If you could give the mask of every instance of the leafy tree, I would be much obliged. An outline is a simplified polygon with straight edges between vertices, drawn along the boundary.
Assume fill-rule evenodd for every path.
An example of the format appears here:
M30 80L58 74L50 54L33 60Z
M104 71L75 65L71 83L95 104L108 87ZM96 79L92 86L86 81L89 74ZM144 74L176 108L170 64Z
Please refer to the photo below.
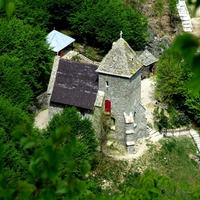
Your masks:
M176 51L180 52L180 54L182 58L190 67L193 73L193 76L191 76L189 81L186 85L186 88L189 88L191 91L191 95L196 96L198 96L200 91L200 86L199 82L200 72L199 64L200 54L198 51L199 45L200 47L199 39L193 35L188 33L185 33L177 37L173 43L173 49Z
M24 122L30 122L30 119L26 112L23 112L21 108L16 105L12 104L10 100L5 98L0 95L0 127L6 131L6 133L8 133L10 134L18 124L20 124Z
M55 115L48 125L47 129L44 133L44 134L48 140L51 136L51 133L57 128L64 125L68 125L72 128L71 129L69 133L69 137L72 136L76 136L77 140L76 144L77 148L73 152L74 162L75 160L76 164L75 172L78 177L80 175L80 171L78 171L79 166L86 161L91 164L94 158L97 154L97 148L98 144L95 135L95 133L90 120L86 118L82 119L81 118L80 114L77 112L76 108L70 108L66 107L60 115L59 114Z
M169 48L169 49L164 52L157 63L156 75L155 80L156 80L155 97L166 103L173 104L177 106L180 105L184 105L186 89L185 86L186 77L190 71L190 67L183 61L181 56L180 53Z
M198 81L197 77L199 77L198 68L196 68L194 72L193 63L195 67L198 58L198 54L193 58L193 53L195 52L195 48L190 49L189 46L183 51L185 55L184 56L184 60L181 51L178 52L174 45L172 47L164 52L157 64L156 77L155 76L156 84L155 93L155 97L168 104L183 111L190 116L190 118L194 120L200 125L200 119L199 114L200 108L199 103L199 96L198 89L199 85L195 85L199 82Z
M1 34L0 43L0 50L2 54L7 54L11 57L19 58L18 59L17 65L12 67L20 67L23 75L22 80L23 78L32 90L35 95L37 95L46 90L49 79L50 72L52 64L53 54L46 44L46 33L39 28L35 27L35 28L29 25L24 25L23 21L13 18L9 20L4 19L0 19L0 36Z
M37 137L33 134L30 126L29 125L22 129L20 128L15 130L14 136L19 139L20 143L20 147L21 151L33 151L34 153L29 156L29 163L27 168L28 172L25 180L15 177L6 182L7 176L2 174L0 175L0 195L1 199L62 199L88 199L88 198L92 199L95 197L91 194L84 194L87 190L87 186L84 180L80 181L73 175L73 171L75 164L72 155L72 149L75 148L76 143L76 139L72 136L68 135L70 128L68 127L58 129L53 132L50 140L46 144L42 149L38 144L39 144ZM66 159L68 160L65 170L65 181L60 180L60 168L64 160ZM88 172L90 168L88 164L86 163L79 167L81 172L83 176ZM0 156L2 160L3 147L1 142L0 149ZM29 135L23 134L28 131ZM64 143L67 139L68 143ZM2 173L2 166L0 172Z
M185 104L187 107L187 112L193 120L194 119L198 124L199 126L200 124L200 99L197 95L197 97L193 97L195 96L191 95L191 91L190 93L186 95L186 99Z
M124 6L121 0L113 1L115 0L106 0L102 1L90 0L85 0L82 6L82 10L75 13L69 18L72 28L77 35L89 41L88 39L92 40L93 44L99 44L108 49L111 43L119 38L119 32L122 30L124 34L124 38L128 41L127 42L137 49L145 45L145 41L147 37L147 19L141 14L135 11L130 7Z
M51 15L50 16L49 8L51 4L51 1L49 0L44 0L42 1L38 0L32 1L34 0L27 1L29 0L19 0L15 2L15 6L16 8L14 13L13 14L15 17L23 21L24 24L28 24L34 27L39 27L42 29L47 29Z
M27 155L23 153L19 152L18 148L16 148L17 142L12 139L11 134L19 124L26 123L30 123L30 119L28 115L18 106L11 103L11 101L6 98L5 98L0 95L0 128L0 143L5 143L2 158L4 162L4 168L2 172L3 174L7 176L6 183L10 182L9 181L9 180L21 178L19 179L24 180L28 172L28 166Z
M27 109L30 104L33 97L33 92L30 85L28 85L22 72L20 60L16 57L10 57L6 54L4 54L0 56L0 94L5 98L9 99L15 104L25 110L27 110Z

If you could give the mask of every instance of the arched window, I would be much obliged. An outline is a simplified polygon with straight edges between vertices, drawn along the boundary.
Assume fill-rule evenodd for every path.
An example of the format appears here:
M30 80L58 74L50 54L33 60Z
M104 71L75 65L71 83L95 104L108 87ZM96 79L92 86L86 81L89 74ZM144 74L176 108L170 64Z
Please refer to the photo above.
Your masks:
M135 123L136 117L136 112L134 112L134 116L133 117Z
M106 89L108 89L109 85L108 81L105 82Z
M113 117L111 117L111 125L110 129L113 130L115 130L115 118Z

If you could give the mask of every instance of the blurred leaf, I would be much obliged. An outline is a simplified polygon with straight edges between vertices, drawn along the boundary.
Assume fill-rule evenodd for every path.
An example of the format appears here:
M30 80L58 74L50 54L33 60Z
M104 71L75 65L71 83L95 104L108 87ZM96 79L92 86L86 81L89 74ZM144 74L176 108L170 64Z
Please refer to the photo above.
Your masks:
M72 152L73 148L71 145L65 145L64 149L63 150L63 151L65 155L65 156L70 157L71 157L73 150Z
M200 54L198 54L194 56L193 60L192 69L196 76L200 77Z
M20 141L20 148L21 148L27 143L28 139L29 138L23 137Z
M61 182L57 187L56 194L63 194L67 192L68 191L66 182Z
M15 9L15 3L12 1L8 1L10 2L6 3L6 13L8 17L10 17L14 11Z
M194 2L195 7L194 11L196 14L196 12L200 5L200 0L196 0L195 4Z
M42 194L43 199L50 200L55 200L56 198L55 199L56 196L54 191L52 190L54 189L47 189L43 191Z
M191 94L196 97L200 96L199 95L200 89L200 78L197 76L196 76L189 81L188 82L186 85L187 88L191 89Z
M28 142L24 145L23 149L29 149L35 146L35 142L34 141L30 141Z
M153 187L149 189L150 192L151 190L151 192L156 194L160 194L160 192L157 188Z
M12 135L14 138L21 139L24 134L24 130L22 126L20 125L21 126L17 126L16 128L12 133Z
M6 177L4 177L1 173L0 176L0 187L2 188L6 188Z
M72 146L76 146L76 137L74 136L70 136L70 142Z
M74 170L75 166L75 162L73 161L69 161L67 167L70 172Z
M26 130L30 133L32 133L33 126L29 123L26 123Z
M1 158L3 153L4 147L4 146L2 142L0 142L0 160Z
M84 163L86 164L83 164L80 170L81 170L82 175L85 175L86 174L90 171L91 167L88 163Z
M176 38L174 42L173 41L172 49L181 53L183 57L184 60L190 65L192 65L193 59L194 54L196 53L199 46L199 42L197 37L188 33L184 33Z
M3 8L5 4L5 0L0 0L0 8Z

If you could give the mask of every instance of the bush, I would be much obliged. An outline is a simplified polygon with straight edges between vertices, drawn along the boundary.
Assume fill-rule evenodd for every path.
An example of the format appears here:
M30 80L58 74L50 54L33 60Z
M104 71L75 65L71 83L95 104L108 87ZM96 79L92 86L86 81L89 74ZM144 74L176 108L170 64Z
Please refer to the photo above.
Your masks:
M97 148L98 144L92 124L90 120L85 118L81 120L81 117L77 111L77 109L75 108L66 107L61 114L59 114L55 115L48 125L47 130L43 133L45 138L47 139L51 137L52 132L53 132L59 127L65 126L67 125L71 127L71 129L69 133L68 132L69 137L73 136L76 137L77 141L77 146L73 151L73 157L77 167L75 167L74 174L75 172L76 176L80 178L80 171L79 166L85 162L86 161L92 164L92 162L94 158L97 154ZM68 143L67 139L65 142Z

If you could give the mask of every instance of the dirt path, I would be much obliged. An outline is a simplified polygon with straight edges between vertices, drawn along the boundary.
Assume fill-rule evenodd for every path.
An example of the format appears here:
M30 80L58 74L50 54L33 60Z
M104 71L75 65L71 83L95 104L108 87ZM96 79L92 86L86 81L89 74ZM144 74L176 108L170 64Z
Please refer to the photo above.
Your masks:
M152 126L153 124L153 110L155 109L156 105L156 100L154 98L154 92L153 94L154 88L154 81L153 83L152 78L146 78L148 79L143 79L141 82L141 97L142 103L146 109L146 114L147 122L151 124Z
M198 37L200 37L200 7L199 7L196 12L195 17L191 18L191 22L193 27L192 35L193 34Z
M46 128L46 127L48 123L48 109L44 110L38 113L38 114L35 118L34 125L40 129L42 129Z

